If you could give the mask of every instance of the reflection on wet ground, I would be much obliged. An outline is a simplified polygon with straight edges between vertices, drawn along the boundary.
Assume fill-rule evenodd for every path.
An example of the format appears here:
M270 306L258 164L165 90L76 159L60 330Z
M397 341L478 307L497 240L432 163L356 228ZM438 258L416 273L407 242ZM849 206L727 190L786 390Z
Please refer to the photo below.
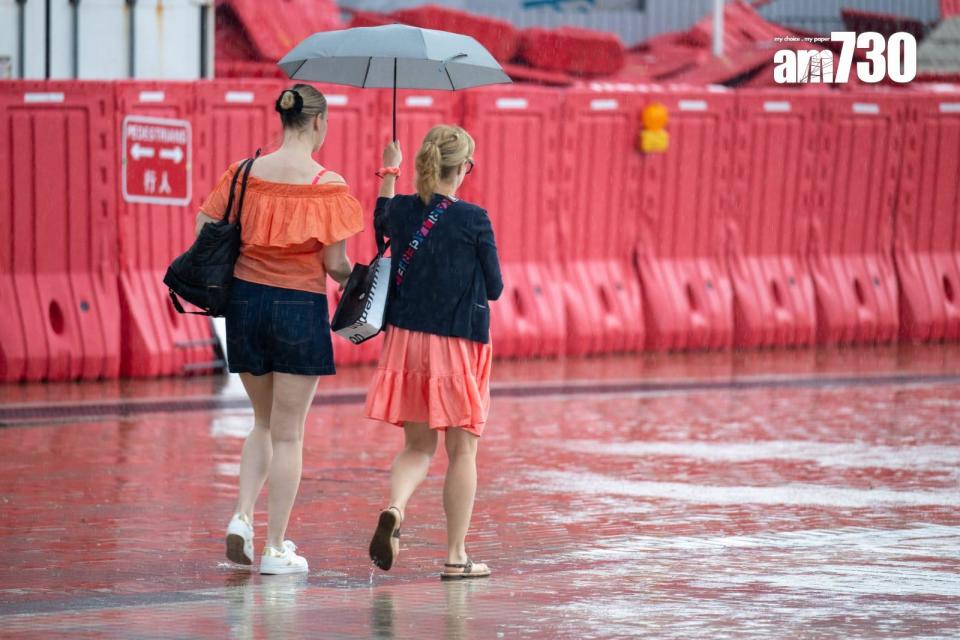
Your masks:
M664 357L661 369L638 360L596 359L564 364L565 377L538 363L507 364L480 455L481 484L470 544L473 557L490 563L496 574L489 580L445 584L438 579L445 539L441 503L442 455L410 507L399 565L387 574L371 571L365 550L377 509L384 505L388 465L401 440L399 430L362 420L360 406L350 402L314 407L309 420L301 496L288 532L312 563L309 576L261 576L229 566L222 557L222 531L232 506L242 438L253 419L248 409L154 411L159 405L83 421L32 419L0 429L3 564L0 568L0 636L88 638L222 637L503 638L530 637L600 638L891 637L954 638L960 636L960 359L946 346L919 359L885 358L883 366L810 366L808 353L771 366L771 356L759 354L757 367L689 366ZM59 399L70 403L181 395L190 383L168 381L83 396L80 384ZM6 403L56 404L48 389L4 388ZM754 375L778 378L782 384L713 387L686 383ZM557 382L582 387L574 393L509 393L511 386ZM790 380L837 374L844 378L825 385L790 385ZM618 389L590 392L598 380L634 381ZM222 384L200 378L192 383L223 394ZM265 536L265 513L257 513L257 538ZM677 382L652 389L641 384L652 379ZM358 392L341 381L335 393ZM891 375L863 385L864 376Z

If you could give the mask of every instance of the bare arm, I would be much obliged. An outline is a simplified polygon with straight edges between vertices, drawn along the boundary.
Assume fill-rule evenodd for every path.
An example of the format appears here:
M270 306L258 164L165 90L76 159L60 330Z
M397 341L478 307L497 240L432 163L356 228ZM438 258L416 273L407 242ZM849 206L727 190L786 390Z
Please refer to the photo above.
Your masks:
M323 258L324 267L329 275L342 286L348 279L352 270L352 265L346 253L346 242L342 240L324 247Z
M402 154L399 147L399 142L393 141L388 144L383 153L382 158L384 168L399 168L402 162ZM393 198L396 192L396 182L397 176L392 174L385 174L382 180L378 197Z
M382 180L379 193L379 197L393 198L395 195L396 176L392 174L386 174Z
M198 236L203 226L208 223L217 221L217 219L211 217L202 212L199 212L196 217L195 232L195 237Z

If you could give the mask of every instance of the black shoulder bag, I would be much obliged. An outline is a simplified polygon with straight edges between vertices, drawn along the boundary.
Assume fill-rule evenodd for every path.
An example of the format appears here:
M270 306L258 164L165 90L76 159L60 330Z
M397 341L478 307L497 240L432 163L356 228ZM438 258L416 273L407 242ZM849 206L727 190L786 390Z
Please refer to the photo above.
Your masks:
M176 258L167 269L163 282L169 289L169 295L177 312L218 317L225 315L235 264L241 247L241 227L240 220L248 178L254 160L260 153L259 149L254 158L245 160L238 168L232 179L229 198L223 218L218 221L204 224L192 246L184 253ZM235 188L241 171L243 175L238 203L236 220L231 223L230 217L233 206ZM177 296L200 308L203 312L186 312Z

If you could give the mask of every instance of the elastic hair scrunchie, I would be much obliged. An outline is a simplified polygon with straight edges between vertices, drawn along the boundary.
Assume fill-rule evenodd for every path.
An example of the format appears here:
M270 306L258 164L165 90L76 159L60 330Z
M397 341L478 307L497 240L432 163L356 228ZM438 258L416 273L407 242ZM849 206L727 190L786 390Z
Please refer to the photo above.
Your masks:
M295 90L289 89L283 91L275 102L275 110L279 113L291 112L298 115L303 109L303 97ZM284 96L288 91L294 95L294 105L289 109L283 109L281 105Z

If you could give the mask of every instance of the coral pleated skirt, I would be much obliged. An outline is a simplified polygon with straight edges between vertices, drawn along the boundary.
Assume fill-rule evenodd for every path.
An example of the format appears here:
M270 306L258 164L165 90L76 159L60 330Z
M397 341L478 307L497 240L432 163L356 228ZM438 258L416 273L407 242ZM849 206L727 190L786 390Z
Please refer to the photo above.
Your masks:
M436 429L460 427L478 436L482 435L490 408L490 392L489 383L492 360L492 346L460 338L447 337L407 330L391 326L387 330L379 364L368 393L365 411L366 417L400 426L405 422L423 422Z

